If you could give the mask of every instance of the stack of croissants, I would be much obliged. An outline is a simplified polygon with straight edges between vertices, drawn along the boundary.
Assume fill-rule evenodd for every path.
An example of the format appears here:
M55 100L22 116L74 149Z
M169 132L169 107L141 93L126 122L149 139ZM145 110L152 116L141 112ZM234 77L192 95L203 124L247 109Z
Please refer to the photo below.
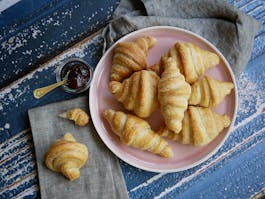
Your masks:
M213 67L219 64L220 60L219 56L214 53L202 49L194 44L177 42L168 51L165 55L163 55L158 63L148 68L146 59L148 54L148 50L156 45L156 39L150 36L145 36L131 42L120 42L114 48L109 84L109 90L113 95L123 106L127 110L131 112L130 114L110 109L103 110L103 116L108 122L114 133L118 135L123 143L129 146L143 150L146 150L163 157L170 158L174 156L172 149L168 142L163 137L176 141L182 144L190 144L194 146L204 146L213 140L222 130L230 125L231 121L227 115L220 115L211 110L222 102L226 95L228 95L234 87L233 83L220 81L208 76L201 77L208 68ZM145 119L148 117L159 108L164 119L164 125L156 132L151 129L151 127Z

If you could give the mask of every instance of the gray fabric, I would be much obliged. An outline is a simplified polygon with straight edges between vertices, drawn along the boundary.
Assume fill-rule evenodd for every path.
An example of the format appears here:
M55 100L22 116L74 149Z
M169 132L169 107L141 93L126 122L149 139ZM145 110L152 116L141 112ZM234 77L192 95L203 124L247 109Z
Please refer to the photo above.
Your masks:
M113 20L109 24L103 31L103 36L105 39L105 45L106 49L122 36L130 32L143 28L152 26L165 25L183 28L195 32L208 40L219 49L229 62L237 78L244 69L250 57L254 38L260 27L259 22L222 0L144 0L140 1L130 0L123 0L115 11Z
M42 107L29 110L29 117L34 141L38 170L38 174L40 186L41 197L49 199L71 199L75 198L106 199L128 198L126 187L118 160L106 147L98 136L93 126L92 121L90 121L89 126L83 127L76 126L73 122L58 117L58 115L70 108L79 107L87 111L88 98L82 97L67 101L47 105ZM72 182L63 177L61 174L48 170L44 164L44 155L53 141L60 138L67 132L71 132L76 139L78 141L86 145L89 151L89 158L87 163L81 170L81 174L80 178Z

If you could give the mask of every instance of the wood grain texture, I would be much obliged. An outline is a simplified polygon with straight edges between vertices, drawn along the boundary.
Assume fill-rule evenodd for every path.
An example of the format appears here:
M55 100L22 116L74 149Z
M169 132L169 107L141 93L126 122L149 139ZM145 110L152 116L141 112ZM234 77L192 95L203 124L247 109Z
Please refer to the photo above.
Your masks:
M83 39L104 26L110 19L114 10L117 6L118 0L103 1L61 0L63 1L53 0L36 1L28 0L24 0L19 2L12 7L2 12L0 23L2 25L0 29L0 62L2 71L4 72L0 79L0 88L6 86L17 79L28 73L60 52L70 47L77 42Z
M249 14L261 22L262 28L256 36L250 62L244 72L238 80L239 100L238 112L234 129L222 148L208 160L194 168L181 172L166 174L147 172L133 167L120 160L120 163L125 179L130 198L249 198L259 194L264 196L265 178L265 155L264 151L265 143L265 115L264 111L265 105L265 18L265 2L261 0L227 0L231 4ZM3 72L7 76L2 78L2 82L6 81L9 85L0 90L0 192L0 198L38 198L38 181L36 173L36 167L33 144L26 111L30 108L61 100L76 97L65 93L59 88L41 100L33 100L32 90L38 87L46 85L55 81L55 68L67 58L76 56L84 59L90 64L95 67L102 54L102 40L101 36L95 36L92 40L86 39L39 66L35 65L45 54L61 48L53 47L52 43L41 48L40 43L48 34L44 31L42 36L36 29L31 30L29 25L29 35L36 37L28 40L32 42L31 48L18 47L12 50L19 43L15 40L8 51L8 46L4 45L5 52L1 49L0 57L4 56L0 61L11 60L1 66L10 72ZM73 14L78 11L80 15L85 12L74 8L75 4L70 5L69 1L63 1L61 5L56 4L56 1L46 2L47 9L51 9L49 5L56 5L61 8L67 5L73 6L72 17L77 15ZM40 24L44 22L43 28L50 28L55 21L57 15L52 16L51 12L42 20L38 19ZM12 34L8 35L8 30L2 30L0 40L2 44L12 38ZM59 24L62 19L61 28L66 22L70 14L65 14L65 18L58 18ZM64 42L69 32L59 42L61 46L68 45ZM8 70L8 66L17 58L18 62ZM38 46L36 52L31 49L34 45ZM31 69L30 62L36 69L28 73ZM32 57L37 60L31 62ZM12 72L18 74L13 77ZM79 23L84 29L88 26L84 26ZM16 35L20 34L17 29ZM20 70L19 64L23 65ZM53 18L51 22L49 15ZM77 37L73 37L71 42Z

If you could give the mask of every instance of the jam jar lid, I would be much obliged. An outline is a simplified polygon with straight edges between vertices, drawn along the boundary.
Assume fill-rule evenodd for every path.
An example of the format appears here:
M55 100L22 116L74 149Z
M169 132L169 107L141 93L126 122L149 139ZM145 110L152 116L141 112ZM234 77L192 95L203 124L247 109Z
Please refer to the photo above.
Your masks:
M63 64L58 67L56 73L56 78L57 82L65 80L67 77L67 83L62 86L62 87L66 92L71 93L81 93L85 91L89 88L92 79L93 73L93 69L88 63L83 60L79 58L71 58L66 60Z

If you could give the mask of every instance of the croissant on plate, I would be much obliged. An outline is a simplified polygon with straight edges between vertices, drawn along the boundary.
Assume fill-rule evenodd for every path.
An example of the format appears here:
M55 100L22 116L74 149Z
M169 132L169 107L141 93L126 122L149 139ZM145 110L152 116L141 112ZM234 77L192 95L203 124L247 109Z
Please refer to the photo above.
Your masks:
M171 148L167 142L157 134L152 131L150 125L144 120L140 118L133 115L122 113L124 112L115 111L111 109L103 110L103 117L107 120L115 134L119 136L121 141L125 144L141 150L146 150L159 155L163 157L169 158L173 157L173 153Z
M173 140L177 140L179 143L186 144L191 144L195 146L203 146L207 144L213 140L223 129L229 126L231 122L229 117L225 115L220 115L214 112L208 108L189 106L187 110L184 115L184 118L182 122L182 129L180 133L176 134L171 131L166 127L161 127L157 133L162 136Z
M110 78L111 81L121 81L126 78L130 76L133 72L138 71L145 69L146 69L147 65L146 60L148 50L156 44L156 39L152 37L148 36L140 38L139 38L134 42L123 42L119 43L115 46L114 51L111 69Z
M184 116L184 112L186 111L188 104L188 100L190 96L191 92L191 88L189 84L185 80L184 76L180 73L178 67L177 69L177 64L173 58L164 58L162 63L163 63L164 70L159 81L158 88L158 98L160 105L160 109L165 121L166 126L175 133L179 133L182 127L182 121Z
M74 108L70 109L63 113L59 114L59 117L67 119L72 120L74 121L76 125L81 126L85 126L89 121L89 117L87 113L81 109L79 108Z
M228 95L234 87L233 83L229 82L224 82L220 81L208 76L204 76L203 79L198 82L194 83L191 88L192 88L191 96L189 100L189 105L198 105L204 107L214 107L221 103L226 95Z
M60 172L71 181L76 179L80 177L80 168L83 167L86 162L88 158L88 152L87 148L84 144L78 143L70 133L68 133L63 136L63 138L56 141L51 145L50 149L46 152L45 157L45 163L47 167L51 170L56 172Z
M184 76L186 81L191 84L195 82L199 77L201 75L209 68L215 66L219 64L220 58L216 54L206 50L204 50L200 48L194 44L190 43L183 43L177 42L173 47L169 49L168 53L167 53L162 57L172 57L177 63L177 65L180 71ZM159 66L155 65L150 69L155 71L159 76L162 70L163 72L163 65L160 60L160 62Z
M111 81L109 84L109 88L110 92L114 95L117 100L122 103L126 109L134 112L138 116L144 118L150 116L153 111L158 107L157 92L157 88L158 82L160 78L153 71L141 70L143 71L134 72L130 77L126 79L121 83L117 81Z

